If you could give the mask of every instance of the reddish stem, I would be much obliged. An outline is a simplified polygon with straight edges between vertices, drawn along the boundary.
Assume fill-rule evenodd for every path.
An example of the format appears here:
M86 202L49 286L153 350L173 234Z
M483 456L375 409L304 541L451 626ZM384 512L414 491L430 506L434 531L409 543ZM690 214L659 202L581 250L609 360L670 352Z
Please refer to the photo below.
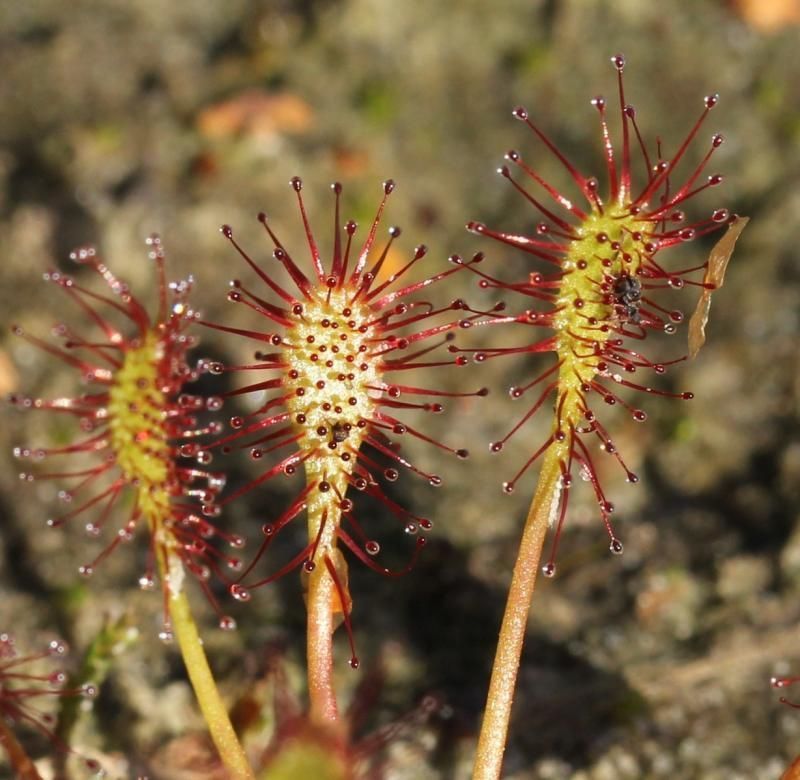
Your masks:
M4 748L9 760L10 765L14 771L16 777L20 780L42 780L41 776L38 772L34 764L14 735L4 718L0 717L0 744Z
M313 724L329 724L338 720L338 710L333 678L333 634L335 627L333 620L332 601L335 596L335 584L325 565L317 565L309 576L307 596L307 649L308 685L310 704L310 718Z
M551 448L545 458L536 491L527 517L509 590L506 607L502 622L482 726L477 749L473 780L497 780L500 776L521 654L543 546L553 512L554 501L557 501L561 472L557 448Z

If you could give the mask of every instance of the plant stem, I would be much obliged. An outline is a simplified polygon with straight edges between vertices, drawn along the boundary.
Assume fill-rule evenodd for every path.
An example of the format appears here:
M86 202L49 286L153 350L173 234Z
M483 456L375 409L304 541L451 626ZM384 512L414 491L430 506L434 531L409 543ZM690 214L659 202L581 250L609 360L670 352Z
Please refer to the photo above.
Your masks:
M544 461L537 488L528 513L512 577L498 642L476 756L473 780L497 780L500 776L521 654L543 546L553 511L553 503L557 498L561 473L557 448L550 448Z
M33 762L27 754L22 746L18 741L3 717L0 717L0 744L4 747L9 759L10 764L18 780L42 780Z
M332 605L335 586L333 580L324 563L320 561L309 577L307 596L307 651L308 685L310 704L310 722L320 725L329 724L339 718L333 678L333 635L334 629Z
M342 474L332 480L335 489L320 493L309 502L307 520L309 539L313 541L313 558L314 568L306 574L307 648L308 688L310 702L309 715L311 722L318 726L328 727L337 722L339 717L333 675L333 635L337 627L335 606L340 600L334 579L327 563L339 560L346 571L341 555L336 548L336 530L341 522L341 511L338 500L333 502L331 496L344 495L348 486ZM327 473L315 473L321 466L318 462L306 465L308 479L318 479ZM346 588L346 575L341 584ZM343 604L342 610L350 608Z
M171 591L168 599L171 627L178 641L182 656L199 705L212 739L222 761L227 769L232 780L252 780L254 776L251 770L243 749L233 728L225 705L216 686L197 628L191 613L187 597L183 589L176 592Z

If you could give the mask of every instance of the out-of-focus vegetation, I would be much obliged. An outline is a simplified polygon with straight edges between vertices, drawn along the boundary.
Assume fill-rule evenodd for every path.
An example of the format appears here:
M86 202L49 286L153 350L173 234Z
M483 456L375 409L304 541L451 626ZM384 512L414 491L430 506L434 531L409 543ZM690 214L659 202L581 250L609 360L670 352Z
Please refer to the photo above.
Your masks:
M626 548L622 559L609 555L590 490L575 490L556 577L537 593L506 764L509 778L773 779L800 749L800 714L778 704L768 677L800 667L800 327L800 269L796 249L800 208L800 26L791 6L767 2L522 2L350 0L188 2L41 0L0 6L0 299L5 321L45 335L54 322L80 314L40 279L48 267L68 268L69 249L92 242L141 295L155 286L143 241L148 232L162 233L172 277L195 276L197 304L212 321L242 316L224 301L229 278L249 273L217 231L226 221L256 258L270 259L256 212L266 210L284 242L303 258L304 240L288 178L298 173L320 244L330 247L333 180L344 182L344 216L369 221L386 177L398 181L388 218L405 229L399 247L429 244L429 273L453 253L487 252L486 271L511 279L528 268L519 253L479 241L462 227L472 218L506 229L531 230L537 217L494 171L508 148L518 148L560 183L564 175L510 111L520 103L583 170L603 175L599 127L590 97L616 90L609 55L627 54L626 89L643 132L672 150L701 112L703 95L716 90L723 96L707 128L727 135L713 166L727 181L694 208L725 206L751 217L711 313L707 343L697 360L671 370L669 385L695 391L691 404L650 400L646 427L616 417L614 441L643 480L633 488L609 465L606 479ZM492 386L490 397L425 421L426 432L473 451L469 462L441 462L429 447L414 457L446 478L438 491L405 475L397 485L409 504L436 524L417 570L393 581L353 566L354 619L363 671L351 672L341 651L343 691L382 658L384 686L364 729L398 718L431 691L448 704L428 724L387 751L389 778L467 778L496 632L528 491L505 497L499 489L540 439L535 422L499 456L487 451L520 413L503 389L531 370L522 358L452 371L442 386ZM66 441L72 434L66 421L8 412L0 436L6 464L0 475L0 630L12 631L22 648L58 633L80 654L108 616L130 613L142 636L112 663L91 717L81 720L78 748L104 759L112 776L188 777L186 735L200 726L177 656L157 640L160 600L135 586L146 555L144 545L111 556L87 583L76 570L100 548L77 527L54 531L44 525L57 500L54 482L22 488L10 452L14 444ZM233 610L241 629L232 637L207 624L205 644L231 701L263 679L265 647L281 645L289 682L303 678L303 602L298 578L289 577ZM73 373L19 340L4 337L0 347L0 388L51 396L72 390ZM245 497L226 511L226 522L257 542L260 525L285 505L290 487ZM253 347L208 332L203 351L218 360L245 362ZM495 300L461 273L447 293L485 307ZM473 344L519 340L515 331L469 334ZM713 241L686 246L685 266L698 265ZM659 345L665 354L685 349L685 332ZM243 481L247 464L232 461L230 483ZM690 312L697 300L688 290L681 306Z

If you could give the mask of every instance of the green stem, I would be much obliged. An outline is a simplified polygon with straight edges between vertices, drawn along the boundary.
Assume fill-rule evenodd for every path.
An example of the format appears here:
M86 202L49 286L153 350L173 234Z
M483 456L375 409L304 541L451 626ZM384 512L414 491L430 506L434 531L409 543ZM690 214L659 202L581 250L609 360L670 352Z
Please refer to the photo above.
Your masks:
M15 776L20 780L42 780L41 776L38 772L33 762L29 757L22 746L18 741L3 717L0 717L0 744L4 747L9 759L10 765L14 771Z
M172 630L177 638L181 653L200 708L220 757L234 780L252 780L253 775L243 749L233 728L225 705L216 686L185 592L170 593L169 602L169 611Z
M553 510L553 503L557 498L561 473L557 448L551 448L544 461L537 488L528 513L509 590L505 612L503 616L476 756L473 780L497 780L500 776L520 659L542 551Z

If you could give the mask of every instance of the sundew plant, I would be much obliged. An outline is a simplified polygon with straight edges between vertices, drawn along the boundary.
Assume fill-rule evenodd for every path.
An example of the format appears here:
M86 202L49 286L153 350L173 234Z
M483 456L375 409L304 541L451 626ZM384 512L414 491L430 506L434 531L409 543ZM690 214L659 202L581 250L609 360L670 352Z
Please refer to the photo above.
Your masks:
M190 384L207 370L205 360L190 367L188 353L196 341L186 330L198 318L189 301L192 280L167 283L163 248L157 235L149 238L149 252L158 280L158 304L154 317L90 247L74 251L70 259L88 267L103 280L111 295L98 293L57 270L44 273L45 280L60 287L85 320L76 327L61 321L52 328L61 344L52 344L14 324L12 332L76 369L84 389L73 397L46 399L12 395L11 404L26 410L68 415L76 419L79 431L71 444L55 447L17 447L16 457L36 463L67 462L49 471L38 469L20 473L21 481L56 480L69 486L59 491L59 501L68 508L46 520L51 528L82 521L90 538L107 534L111 539L96 559L79 564L79 574L89 578L105 557L134 539L140 528L146 534L149 555L138 585L148 591L160 582L164 617L160 638L168 642L176 637L203 713L222 759L234 777L250 777L250 771L213 679L186 595L188 579L193 578L218 612L220 629L234 629L234 620L222 612L208 582L213 576L224 579L242 563L213 544L217 539L238 550L244 541L217 528L211 520L217 516L216 500L225 483L224 475L204 469L209 457L196 441L219 430L219 423L201 424L198 414L221 407L219 397L202 398L189 392ZM132 510L119 510L125 491L133 493Z
M144 562L138 585L160 593L161 640L178 646L215 751L210 770L232 778L373 778L356 758L367 750L351 730L348 713L358 707L341 705L334 638L343 625L352 671L364 666L355 651L359 629L348 567L355 562L377 577L411 577L439 518L416 508L401 486L419 479L432 489L442 484L437 458L467 460L463 427L454 422L443 437L424 428L427 416L478 408L491 389L474 385L475 365L522 354L542 361L530 379L512 388L503 438L487 443L497 469L478 477L486 490L519 491L540 467L512 578L475 758L474 778L500 778L524 635L538 573L552 577L576 475L591 487L612 554L624 552L596 460L610 455L631 484L639 480L618 450L602 409L621 406L637 423L646 421L647 395L690 401L691 391L667 389L660 380L679 359L662 359L646 344L650 333L676 334L684 318L671 293L687 289L701 299L690 329L690 356L702 345L711 293L720 287L733 244L746 221L720 206L701 212L695 201L724 180L711 166L724 137L705 132L718 95L708 95L680 143L657 139L626 99L623 55L615 55L618 107L612 120L605 98L595 97L606 181L581 173L525 107L514 109L536 151L509 151L499 173L532 208L534 224L512 232L472 220L466 226L488 254L434 258L423 243L409 249L399 227L384 227L384 214L396 184L384 180L374 215L364 227L343 218L343 185L334 182L326 228L307 208L300 177L290 179L288 193L299 217L291 227L259 212L264 244L250 247L229 224L222 225L221 255L240 263L241 276L230 281L228 316L204 316L193 279L168 282L161 240L151 235L147 245L157 288L153 305L136 296L91 247L75 250L76 276L50 269L43 277L58 288L66 311L47 338L29 333L25 324L11 326L13 333L73 371L76 391L52 399L13 394L9 403L20 410L66 417L74 423L69 443L23 442L15 450L23 486L43 481L57 485L58 506L45 523L55 530L78 523L104 546L75 567L89 579L109 555L135 554ZM243 711L218 690L189 601L193 591L212 605L217 629L232 633L243 620L260 589L288 575L302 582L306 631L305 680L308 708L270 743L243 740ZM10 727L26 722L47 733L47 723L27 707L53 677L32 676L32 689L20 691L8 633L0 633L0 704L11 725L1 724L0 742L26 780L42 777ZM390 520L407 544L407 562L391 566L360 507L365 503ZM549 413L553 416L544 440L531 443L529 457L511 471L500 454L511 437L523 437L529 419ZM447 294L447 279L467 275L503 299L486 312ZM195 354L202 338L213 334L252 351L252 360L225 362ZM228 508L244 496L251 500L260 537L249 541L230 529ZM705 262L687 268L680 247L719 230L725 244ZM538 154L554 157L573 184L563 193L541 175ZM286 506L276 506L268 488L292 474L304 478ZM501 270L503 253L519 252L531 262L522 278L509 280ZM250 474L229 488L226 473L236 451L248 453ZM471 340L488 329L508 337L508 346L480 348ZM294 551L282 559L277 538L303 539ZM397 728L369 744L384 745Z
M540 220L532 234L497 231L480 222L470 222L467 229L524 252L531 258L533 269L523 281L507 282L476 270L483 286L522 295L528 305L521 314L497 316L489 326L521 326L534 337L522 346L479 351L474 356L481 361L519 353L554 353L556 361L528 382L509 391L514 400L535 394L525 413L491 449L496 453L550 400L553 413L549 434L503 489L510 493L534 462L542 459L539 480L528 514L504 616L477 755L476 778L499 778L523 638L545 538L552 528L551 549L541 571L547 578L556 575L556 553L566 515L573 476L577 471L592 486L612 554L621 554L624 548L612 525L613 503L607 498L594 462L593 443L616 459L630 483L639 478L627 467L598 411L604 405L624 407L636 422L645 422L647 414L619 394L625 389L688 401L694 397L690 391L669 392L650 383L676 362L646 356L643 345L651 331L674 334L685 315L671 306L663 293L691 286L713 291L722 281L712 282L708 261L694 268L682 265L679 247L738 219L723 207L694 219L684 210L699 193L722 184L722 175L707 171L714 153L724 142L722 134L712 133L700 162L683 173L680 164L700 132L720 96L705 96L701 115L672 153L659 141L651 147L624 90L625 58L619 54L610 59L616 71L621 144L615 145L608 125L606 100L600 95L590 101L599 115L607 183L605 195L597 177L583 175L521 106L512 113L566 170L583 202L552 187L520 151L509 151L499 173L527 200Z
M400 228L389 227L388 240L379 242L377 233L386 203L395 186L392 180L383 183L383 198L363 240L358 243L356 222L340 223L340 183L331 185L335 197L332 258L324 263L304 207L301 180L296 176L290 183L297 197L312 272L310 278L277 236L264 212L258 217L273 247L271 262L285 267L294 289L287 292L268 265L259 264L237 244L232 228L226 224L221 230L267 290L253 289L239 280L231 281L230 301L246 305L261 317L261 328L246 329L210 324L214 327L268 346L269 351L257 350L254 364L238 366L211 365L213 373L228 371L259 378L227 394L232 396L266 391L270 393L251 415L231 417L233 433L218 440L218 445L245 447L256 462L273 452L285 452L259 476L226 499L258 487L277 476L305 469L306 485L283 513L263 525L264 541L245 575L264 557L277 534L304 511L308 530L308 542L291 561L254 583L238 582L230 587L234 597L245 602L253 589L301 567L308 611L307 654L312 721L335 721L339 717L333 682L332 636L339 622L344 622L351 641L351 667L358 667L350 618L352 602L348 587L348 568L341 547L376 572L393 578L411 569L425 542L424 532L432 527L429 518L416 516L385 493L380 484L398 480L402 468L438 487L442 478L419 468L404 456L401 439L415 437L463 460L469 453L438 441L398 419L404 408L442 413L442 399L486 395L486 388L457 393L408 383L419 370L467 364L466 358L443 349L455 329L477 316L461 298L439 305L428 300L429 288L469 266L459 262L415 282L403 283L404 276L428 254L425 245L418 245L399 271L381 272ZM414 541L409 566L396 572L381 564L380 545L358 521L352 494L366 493L399 521L399 529Z

